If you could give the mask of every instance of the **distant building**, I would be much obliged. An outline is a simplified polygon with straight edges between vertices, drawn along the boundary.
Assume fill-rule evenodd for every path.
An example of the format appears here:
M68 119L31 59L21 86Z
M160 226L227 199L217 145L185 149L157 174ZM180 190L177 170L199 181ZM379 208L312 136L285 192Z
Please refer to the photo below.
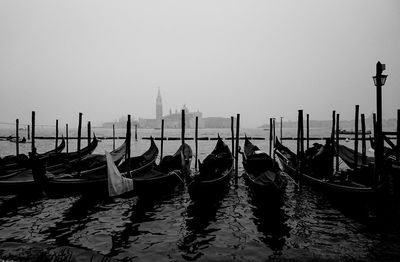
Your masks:
M161 128L161 120L164 119L164 128L181 128L181 110L179 111L175 110L174 114L170 109L168 115L163 115L162 99L161 95L159 88L156 100L156 119L149 119L139 118L139 127L144 128ZM195 120L198 116L198 128L230 128L230 118L216 117L211 117L203 118L202 113L198 110L194 112L190 112L187 106L185 104L182 109L185 111L185 128L195 128Z

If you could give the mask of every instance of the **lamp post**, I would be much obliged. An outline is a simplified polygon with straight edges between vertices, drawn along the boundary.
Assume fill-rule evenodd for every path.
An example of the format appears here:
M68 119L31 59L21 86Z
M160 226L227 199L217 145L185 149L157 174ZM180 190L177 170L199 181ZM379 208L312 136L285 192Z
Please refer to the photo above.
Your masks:
M383 161L383 145L382 122L382 87L386 81L387 75L383 75L382 73L385 69L385 65L378 62L376 65L376 76L373 76L373 80L377 91L376 95L377 101L377 118L376 129L376 133L375 164L375 181L376 183L380 181L380 172L382 171Z

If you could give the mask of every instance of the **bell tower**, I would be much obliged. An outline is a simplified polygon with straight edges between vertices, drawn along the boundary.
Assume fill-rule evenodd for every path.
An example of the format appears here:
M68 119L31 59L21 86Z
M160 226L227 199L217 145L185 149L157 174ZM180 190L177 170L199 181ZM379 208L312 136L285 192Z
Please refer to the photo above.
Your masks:
M156 118L157 120L161 120L163 115L162 106L162 100L160 92L160 88L158 86L158 92L156 100Z

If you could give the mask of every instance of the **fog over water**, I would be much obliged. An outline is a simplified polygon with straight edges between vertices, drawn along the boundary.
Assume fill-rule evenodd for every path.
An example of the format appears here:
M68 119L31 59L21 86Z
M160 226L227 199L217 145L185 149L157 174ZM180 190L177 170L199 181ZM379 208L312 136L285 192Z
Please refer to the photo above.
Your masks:
M313 119L330 119L331 110L336 109L343 119L353 119L355 103L360 105L360 112L370 115L375 109L375 90L371 76L375 74L375 65L378 60L386 64L389 77L383 91L383 118L394 117L399 106L400 88L400 4L397 0L308 1L145 1L26 1L4 0L0 2L0 121L13 123L17 117L26 124L30 120L30 111L36 110L38 124L53 124L56 118L61 123L76 123L78 112L84 112L84 119L97 123L114 120L129 113L136 117L155 118L155 98L159 86L163 97L164 112L181 108L185 104L192 110L200 110L204 116L219 116L228 117L240 112L243 126L256 127L266 122L267 117L282 117L292 120L296 119L298 109L303 109Z

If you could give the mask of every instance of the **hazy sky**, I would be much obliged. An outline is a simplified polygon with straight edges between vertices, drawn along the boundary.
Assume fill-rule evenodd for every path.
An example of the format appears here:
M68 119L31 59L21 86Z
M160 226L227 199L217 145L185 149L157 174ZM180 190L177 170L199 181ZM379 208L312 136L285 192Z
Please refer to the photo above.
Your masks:
M14 122L16 118L25 123L30 122L30 111L36 110L38 124L53 124L57 118L62 123L77 124L78 112L83 112L85 121L90 120L95 123L110 121L129 113L136 117L155 118L155 100L159 86L163 97L164 112L181 108L184 103L192 110L200 110L204 116L230 116L240 112L243 126L255 127L265 123L267 118L283 116L285 120L296 120L298 109L303 109L313 119L330 119L332 109L338 110L342 119L353 119L355 103L360 105L360 112L369 114L375 111L375 89L371 76L375 74L375 64L379 60L386 65L389 76L383 90L384 118L394 117L400 105L400 1L372 0L293 1L271 0L250 1L218 0L104 1L0 0L0 122Z

